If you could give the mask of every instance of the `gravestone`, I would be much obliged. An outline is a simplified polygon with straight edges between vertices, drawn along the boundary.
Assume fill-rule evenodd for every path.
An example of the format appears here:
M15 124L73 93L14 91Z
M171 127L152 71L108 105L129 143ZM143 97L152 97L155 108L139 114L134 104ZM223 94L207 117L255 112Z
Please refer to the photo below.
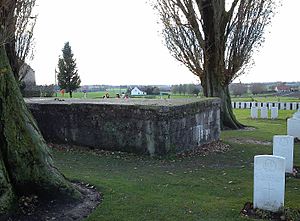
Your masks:
M273 103L268 103L268 107L270 110L273 106Z
M262 107L267 107L267 103L262 103Z
M298 103L294 102L292 104L292 110L297 110L297 104Z
M279 102L279 108L280 110L284 110L285 108L285 103L281 102L280 104Z
M275 107L279 108L279 104L276 102L275 104L274 102L274 107Z
M283 157L270 155L259 155L254 157L254 193L253 198L254 204L254 208L257 208L274 212L278 212L284 205L285 180L285 160Z
M276 107L271 107L271 119L277 119L278 117L278 108Z
M262 107L261 110L261 118L263 119L267 119L268 117L268 111L267 107Z
M245 102L241 102L240 105L241 109L244 109L245 107Z
M261 102L257 102L257 107L261 108L262 107L262 103Z
M294 137L295 138L296 138L300 139L300 110L298 110L293 116L293 117L288 119L287 122L287 134Z
M251 118L253 119L257 119L258 117L258 108L256 107L251 107Z
M231 102L232 107L234 110L235 106L235 102Z
M236 105L235 108L238 109L240 108L240 102L236 102L235 105Z
M251 103L250 102L246 102L246 108L249 109L250 109L251 105Z
M286 110L291 110L291 103L287 102L286 105Z
M256 107L257 105L257 103L256 102L252 102L251 107Z
M294 140L293 136L285 135L277 135L273 137L273 155L278 156L284 157L285 159L285 172L288 173L293 173L293 160L294 144Z

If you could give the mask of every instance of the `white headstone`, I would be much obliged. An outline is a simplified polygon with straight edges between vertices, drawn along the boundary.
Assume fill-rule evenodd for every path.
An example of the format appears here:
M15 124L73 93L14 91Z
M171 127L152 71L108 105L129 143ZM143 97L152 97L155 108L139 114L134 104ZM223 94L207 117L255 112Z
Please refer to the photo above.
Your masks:
M259 155L254 157L254 193L253 198L254 204L254 208L257 208L270 211L277 212L284 206L285 179L285 160L283 157L270 155Z
M262 107L267 107L267 103L262 103Z
M297 111L293 116L293 117L288 119L287 122L287 134L296 138L300 139L300 111Z
M286 110L291 110L291 103L287 102L286 105Z
M294 102L292 104L292 110L297 110L297 104L298 103Z
M271 119L277 119L278 117L278 108L276 107L272 107L271 110Z
M250 102L246 102L246 108L249 109L250 109L250 105L251 103Z
M274 103L274 107L278 107L279 109L279 105L276 101L276 103Z
M256 107L251 107L251 118L253 119L257 119L258 117L258 108Z
M239 109L240 107L240 102L236 102L235 105L236 103L236 107L235 108Z
M235 102L231 102L232 107L234 110L235 106Z
M294 138L293 136L285 135L277 135L273 137L273 155L278 156L284 157L285 159L285 172L288 173L293 173L293 162L294 142Z
M279 108L280 110L284 110L285 108L285 103L281 102L280 104L279 102Z
M293 118L298 119L300 120L300 110L298 111L293 114Z
M270 110L273 106L273 103L268 103L268 107Z
M268 111L267 107L262 107L261 110L261 118L263 119L267 119L268 117Z
M241 102L240 105L242 110L243 109L245 108L245 102Z
M257 106L257 103L256 102L252 102L252 105L250 106L255 107Z
M262 103L260 102L258 102L257 105L257 107L260 107L258 108L262 107Z

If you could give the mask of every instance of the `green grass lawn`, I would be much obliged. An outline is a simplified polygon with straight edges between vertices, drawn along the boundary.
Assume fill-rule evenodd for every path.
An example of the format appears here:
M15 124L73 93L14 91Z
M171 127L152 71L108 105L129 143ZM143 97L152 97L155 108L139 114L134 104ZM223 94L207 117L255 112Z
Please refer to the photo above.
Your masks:
M88 92L87 94L87 98L92 99L102 98L106 93L109 93L110 97L114 98L115 96L116 98L116 94L122 92L120 93L124 92L125 94L126 90L124 89L111 89L107 91L92 92ZM73 92L73 98L84 98L84 93L82 92ZM69 98L69 94L67 93L65 93L64 96L65 98ZM58 98L59 97L64 97L60 94L62 93L57 93ZM55 94L54 95L55 97Z
M85 151L62 151L54 150L54 158L58 167L68 178L89 183L96 186L103 194L103 201L86 220L90 221L109 220L122 220L126 221L135 220L163 220L185 220L221 221L250 220L240 216L239 213L245 202L252 201L253 187L253 156L261 154L272 154L271 144L267 145L255 144L238 144L231 140L235 138L260 141L271 141L273 135L286 134L286 117L293 115L291 111L279 111L279 120L249 120L250 110L235 110L235 114L242 123L256 128L256 130L238 131L222 131L222 139L231 146L228 152L222 153L215 153L200 157L196 156L187 158L181 158L173 156L163 159L136 156L131 154L111 153L101 154ZM295 208L300 208L300 179L286 178L285 206ZM300 166L300 144L295 144L294 164Z
M111 98L115 98L117 93L119 93L119 94L123 92L125 93L127 91L124 89L111 89L107 91L92 92L88 92L87 94L87 98L90 99L94 99L103 98L103 96L107 93L109 93L110 97ZM171 98L192 98L196 96L187 94L186 95L182 94L170 94ZM144 96L135 96L138 97L143 98L160 99L161 97L164 98L168 98L168 95L162 95L164 96L156 95L148 95ZM82 92L73 92L73 98L84 98L84 93ZM61 94L62 93L57 93L57 97L63 98L61 97L68 98L69 98L69 94L67 93L65 93L63 97ZM56 96L56 94L53 95Z

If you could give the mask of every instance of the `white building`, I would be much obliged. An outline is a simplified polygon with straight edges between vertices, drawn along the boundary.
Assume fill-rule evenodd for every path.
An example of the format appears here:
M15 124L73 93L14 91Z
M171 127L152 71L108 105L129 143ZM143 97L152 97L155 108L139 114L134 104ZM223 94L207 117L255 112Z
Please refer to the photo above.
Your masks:
M146 92L141 91L139 88L135 87L131 90L131 94L132 96L141 95L146 95Z

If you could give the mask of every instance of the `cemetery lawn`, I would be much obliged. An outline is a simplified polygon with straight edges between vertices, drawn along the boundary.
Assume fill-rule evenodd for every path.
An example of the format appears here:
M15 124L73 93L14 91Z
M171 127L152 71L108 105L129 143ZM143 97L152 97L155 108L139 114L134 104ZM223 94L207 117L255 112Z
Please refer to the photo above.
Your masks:
M54 158L58 167L69 179L82 181L95 186L103 195L103 201L86 220L88 221L109 220L139 221L144 220L154 221L159 220L165 221L184 220L223 221L250 220L239 215L241 209L246 201L252 201L253 187L253 156L261 154L272 154L272 147L271 143L273 135L286 135L286 118L292 115L294 111L279 111L279 120L250 120L250 110L234 110L238 119L243 123L256 129L252 129L240 131L222 131L222 140L230 145L230 149L224 153L212 153L205 156L196 156L182 157L170 156L164 159L136 156L132 154L103 152L53 150ZM300 210L300 179L286 178L285 206ZM300 166L300 146L298 142L295 146L294 159L294 165Z

